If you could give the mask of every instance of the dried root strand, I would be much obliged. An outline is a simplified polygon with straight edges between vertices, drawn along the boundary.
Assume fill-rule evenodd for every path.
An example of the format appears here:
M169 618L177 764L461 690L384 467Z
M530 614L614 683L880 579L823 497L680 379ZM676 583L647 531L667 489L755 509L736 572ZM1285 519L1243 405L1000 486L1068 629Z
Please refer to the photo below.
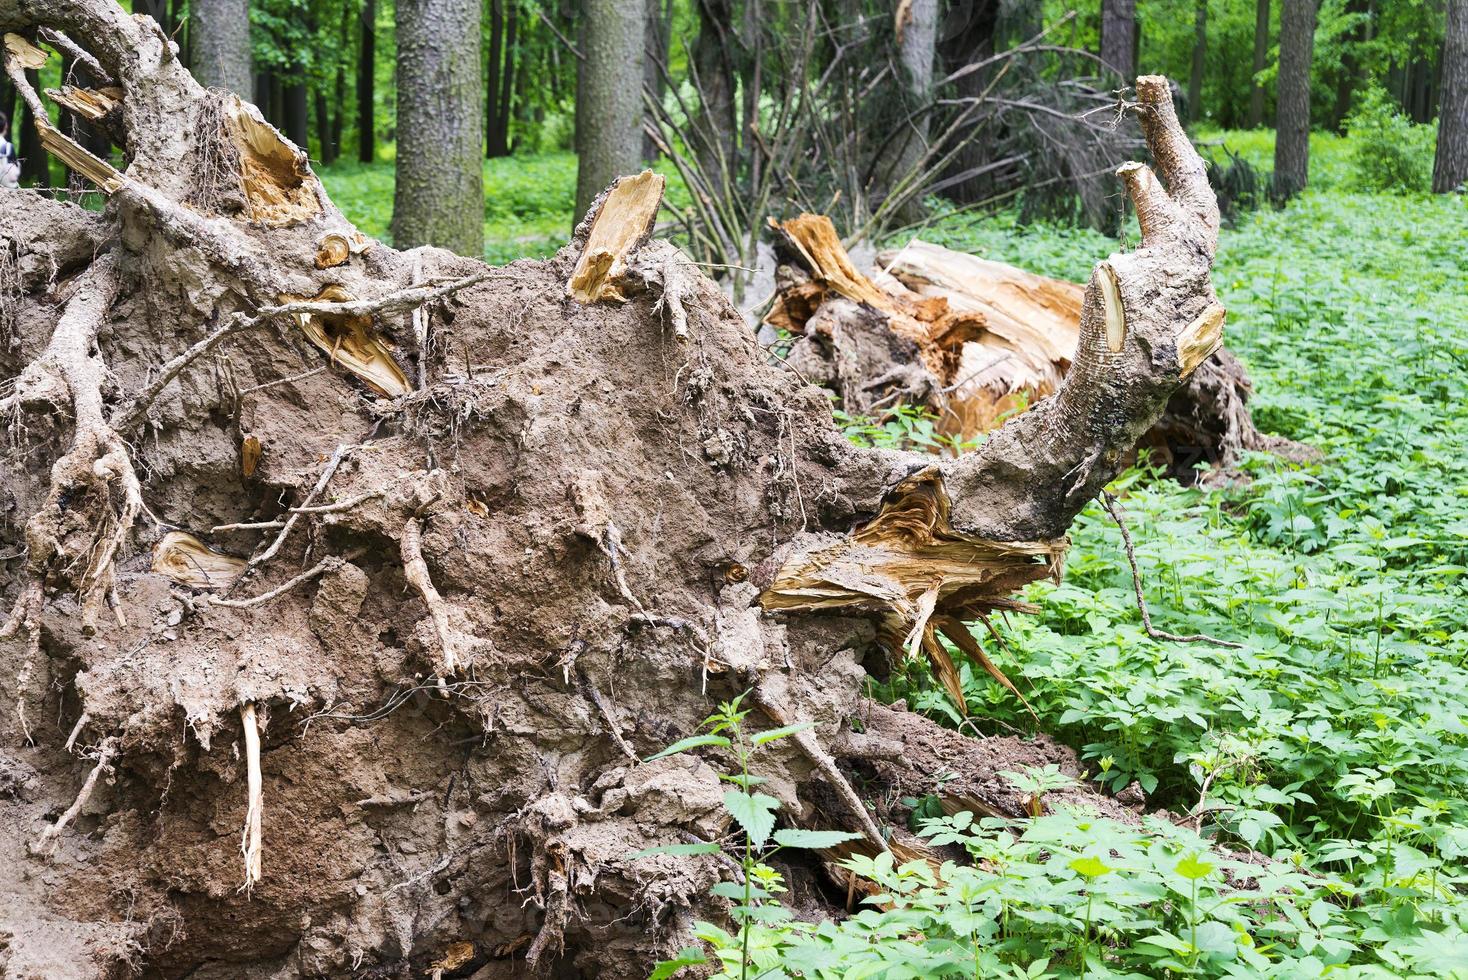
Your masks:
M241 889L248 895L261 879L262 853L263 781L261 767L261 748L260 735L266 720L262 714L257 714L256 703L248 702L241 707L247 777L248 804L241 841L241 849L244 861L244 882Z
M1109 493L1102 493L1101 498L1104 507L1119 527L1131 572L1136 601L1147 635L1153 639L1172 642L1195 643L1205 643L1232 649L1244 649L1244 644L1220 639L1206 634L1180 635L1157 629L1153 626L1143 590L1141 576L1129 530L1120 512L1116 497Z
M470 660L471 653L463 635L453 624L448 606L434 585L422 553L422 528L419 518L415 515L406 520L400 539L400 550L406 579L419 593L428 608L441 646L443 676L452 676Z
M54 853L59 835L79 814L90 798L100 775L110 769L110 764L117 751L117 739L112 735L103 740L97 751L97 761L71 806L63 813L56 823L46 828L39 839L33 846L33 852L40 854Z

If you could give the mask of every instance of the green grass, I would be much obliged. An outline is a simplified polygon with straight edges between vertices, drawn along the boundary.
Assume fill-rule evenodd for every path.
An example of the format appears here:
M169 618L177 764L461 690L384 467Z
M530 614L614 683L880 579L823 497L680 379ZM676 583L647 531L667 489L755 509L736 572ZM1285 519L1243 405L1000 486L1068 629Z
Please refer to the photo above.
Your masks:
M547 153L486 160L484 164L485 198L485 259L501 265L522 257L543 257L555 253L571 236L575 199L576 157L569 153ZM319 171L328 193L345 215L367 234L389 243L394 187L394 162L382 160L369 165L343 161Z

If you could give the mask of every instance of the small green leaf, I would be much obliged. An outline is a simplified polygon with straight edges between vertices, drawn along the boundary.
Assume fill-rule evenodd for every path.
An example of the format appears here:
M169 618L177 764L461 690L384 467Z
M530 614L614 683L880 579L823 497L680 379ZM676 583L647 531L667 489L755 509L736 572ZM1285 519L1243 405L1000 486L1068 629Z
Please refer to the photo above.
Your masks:
M710 734L703 734L689 737L674 743L663 750L643 760L645 763L703 746L717 746L726 747L730 745L729 739L721 736Z
M686 947L674 959L659 962L647 980L667 980L683 969L690 966L701 965L707 962L704 953L696 947Z
M859 839L863 836L857 833L795 829L781 829L772 836L774 841L778 846L813 849L831 848L848 841Z
M1115 870L1101 861L1098 857L1089 855L1071 860L1067 867L1088 879L1093 879Z
M761 732L751 737L752 744L757 746L785 738L814 727L813 723L803 722Z
M656 846L643 849L632 855L633 859L659 854L678 855L687 855L710 854L718 853L721 849L720 844L709 842L711 843L694 843L676 844Z
M1176 867L1176 873L1187 880L1192 881L1208 877L1218 866L1202 859L1200 854L1195 852L1184 857Z
M757 848L764 846L773 830L775 821L774 812L781 805L777 799L766 794L731 791L726 792L723 799L725 807L749 837L751 845Z

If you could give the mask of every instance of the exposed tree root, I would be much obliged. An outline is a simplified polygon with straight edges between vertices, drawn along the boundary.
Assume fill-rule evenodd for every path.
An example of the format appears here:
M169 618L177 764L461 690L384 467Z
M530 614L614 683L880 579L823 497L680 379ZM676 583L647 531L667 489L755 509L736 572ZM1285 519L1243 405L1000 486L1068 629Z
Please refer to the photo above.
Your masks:
M41 854L50 854L54 852L56 840L65 828L77 817L92 795L99 777L102 773L110 771L110 764L117 751L117 738L110 736L103 740L97 750L96 763L84 782L82 787L72 804L57 820L54 824L46 828L39 839L33 846L33 852Z
M262 857L263 779L261 771L261 752L260 735L266 720L254 703L246 703L240 708L245 754L248 804L241 839L241 850L244 861L244 881L241 887L248 895L262 878Z

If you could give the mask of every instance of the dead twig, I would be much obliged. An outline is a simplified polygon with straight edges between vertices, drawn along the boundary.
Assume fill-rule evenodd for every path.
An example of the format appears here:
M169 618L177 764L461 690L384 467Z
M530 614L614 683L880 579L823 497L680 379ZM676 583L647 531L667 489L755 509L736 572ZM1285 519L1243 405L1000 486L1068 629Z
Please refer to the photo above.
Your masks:
M56 823L45 829L33 848L36 853L47 854L54 852L57 837L80 813L94 791L99 776L110 767L110 763L117 750L117 740L115 736L108 736L98 748L96 764L86 779L80 791L72 804L61 816Z
M1233 649L1244 649L1244 644L1220 639L1206 634L1180 635L1157 629L1153 626L1143 590L1141 577L1130 533L1117 505L1116 497L1104 490L1101 495L1102 504L1120 529L1126 554L1130 567L1137 605L1142 618L1145 630L1149 637L1158 640L1189 643L1200 642Z

